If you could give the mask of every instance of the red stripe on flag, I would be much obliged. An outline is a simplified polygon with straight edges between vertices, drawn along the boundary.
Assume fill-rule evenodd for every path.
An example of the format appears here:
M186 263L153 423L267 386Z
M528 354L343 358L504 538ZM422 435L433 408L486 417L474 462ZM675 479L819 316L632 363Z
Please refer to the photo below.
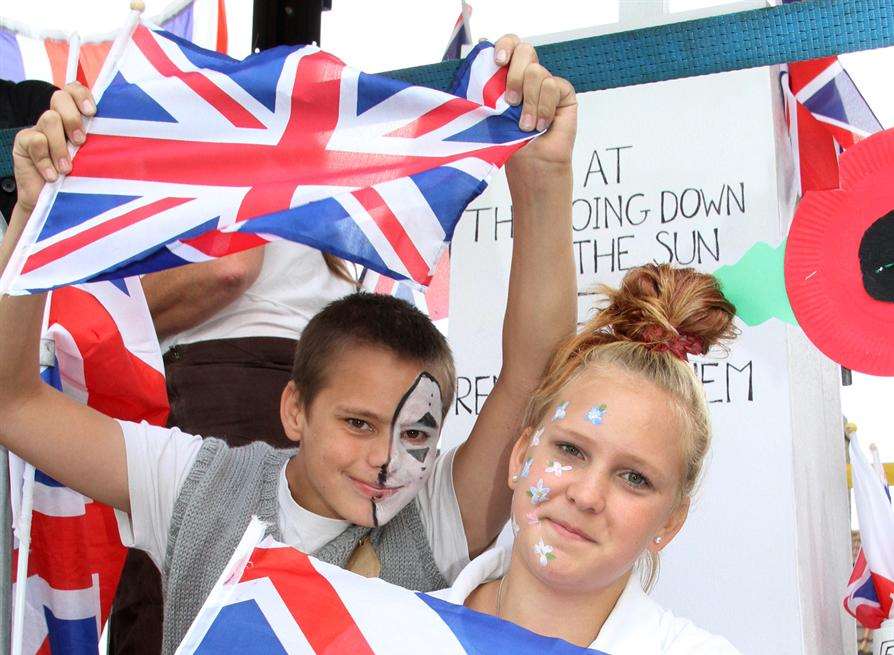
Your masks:
M218 0L217 23L217 29L216 50L220 53L226 54L228 49L228 38L227 23L225 5L225 0Z
M351 192L366 210L385 236L410 274L411 278L422 284L427 284L430 278L429 267L400 222L377 191L371 187Z
M508 72L508 66L502 66L497 71L488 81L484 86L482 93L484 104L489 107L495 108L497 100L505 91Z
M55 243L28 257L22 270L22 274L30 272L67 255L76 250L113 233L148 218L152 218L157 214L190 201L190 198L165 198L139 208L89 229L75 234L68 238Z
M431 110L417 119L385 135L391 137L399 137L414 138L433 131L447 124L451 121L476 108L476 104L461 98L455 98Z
M291 548L257 548L252 555L250 564L245 570L240 581L245 581L269 577L315 653L350 653L354 655L374 655L373 651L330 582L314 568L307 556ZM279 581L281 575L289 579Z
M179 69L168 57L157 43L147 28L140 26L134 31L133 40L148 60L163 76L181 79L188 86L216 109L222 115L236 127L261 129L265 127L254 115L216 86L209 79L199 72L185 72Z
M268 243L266 239L250 233L234 232L223 232L214 230L192 238L181 240L186 244L211 257L219 257L231 254Z

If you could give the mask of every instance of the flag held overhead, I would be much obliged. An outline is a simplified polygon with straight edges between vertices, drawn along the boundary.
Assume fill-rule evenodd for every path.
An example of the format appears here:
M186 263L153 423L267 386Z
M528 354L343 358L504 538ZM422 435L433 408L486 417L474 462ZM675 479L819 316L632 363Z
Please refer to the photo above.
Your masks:
M478 46L463 67L455 87L463 98L357 71L314 47L276 48L236 61L140 23L126 43L110 83L103 91L85 144L78 150L69 176L43 193L55 195L38 204L33 238L20 240L17 277L7 281L11 293L30 293L80 282L120 278L214 258L279 239L303 243L364 265L395 278L426 284L466 205L485 189L490 174L535 134L518 129L518 110L502 101L506 72L494 64L492 47Z

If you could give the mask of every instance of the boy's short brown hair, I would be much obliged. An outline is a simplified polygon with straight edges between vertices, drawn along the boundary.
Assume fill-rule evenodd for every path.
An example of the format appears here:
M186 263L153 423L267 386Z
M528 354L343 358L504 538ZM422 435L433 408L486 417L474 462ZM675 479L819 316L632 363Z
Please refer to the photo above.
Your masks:
M296 349L291 376L303 406L309 408L316 396L325 387L328 363L338 354L358 345L362 345L384 348L400 358L423 363L439 382L445 416L452 402L455 386L455 369L451 350L445 338L426 315L405 301L392 296L361 292L349 295L330 303L311 319L302 333Z

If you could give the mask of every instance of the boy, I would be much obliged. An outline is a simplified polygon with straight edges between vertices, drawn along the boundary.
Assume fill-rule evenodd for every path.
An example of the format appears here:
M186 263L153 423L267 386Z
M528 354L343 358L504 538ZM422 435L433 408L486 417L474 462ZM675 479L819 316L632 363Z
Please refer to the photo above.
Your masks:
M38 381L36 360L43 296L0 299L0 441L62 483L122 511L122 540L148 552L165 576L164 652L174 651L253 514L266 519L274 536L330 562L424 591L446 585L464 564L491 544L508 516L510 495L505 483L508 459L527 401L555 345L575 329L576 289L570 238L571 152L577 115L573 89L537 64L533 47L506 36L495 44L496 63L508 66L507 101L522 105L522 129L551 128L523 149L506 166L514 202L515 235L501 375L465 445L437 458L436 441L452 398L453 368L446 344L423 315L393 299L358 296L331 305L307 326L297 349L293 380L281 394L280 413L286 435L301 446L295 451L277 451L260 444L230 450L222 442L141 425L117 422L58 393ZM82 142L81 114L95 111L86 89L75 86L54 95L53 106L33 129L19 134L13 153L20 193L8 236L0 248L0 268L5 267L44 183L69 169L64 135Z

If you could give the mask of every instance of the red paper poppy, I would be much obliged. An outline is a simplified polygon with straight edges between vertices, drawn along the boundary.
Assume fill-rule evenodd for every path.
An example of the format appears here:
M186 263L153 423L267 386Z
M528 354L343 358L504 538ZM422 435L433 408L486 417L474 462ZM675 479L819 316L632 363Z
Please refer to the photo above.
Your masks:
M848 368L873 375L894 375L894 302L879 299L880 293L867 291L867 280L876 285L876 274L884 274L884 283L889 285L894 254L888 244L868 243L882 231L892 235L894 202L894 129L878 133L852 147L840 158L840 188L832 191L808 192L800 202L788 237L785 259L785 277L788 296L796 318L810 340L830 358ZM887 266L877 264L880 247L891 260ZM876 262L868 272L867 246L871 246ZM864 257L861 264L861 243Z

